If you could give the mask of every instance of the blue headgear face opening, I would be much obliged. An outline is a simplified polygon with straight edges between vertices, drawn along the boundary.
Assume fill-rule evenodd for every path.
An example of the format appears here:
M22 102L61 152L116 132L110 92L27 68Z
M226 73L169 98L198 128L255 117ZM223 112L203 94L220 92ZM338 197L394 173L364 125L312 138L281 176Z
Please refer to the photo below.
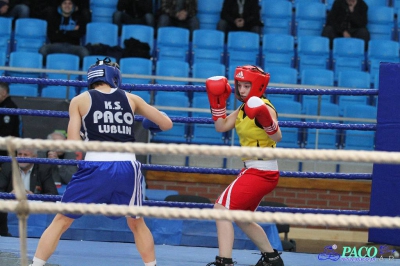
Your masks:
M110 59L111 58L106 57L105 59L101 60L97 59L97 62L89 68L87 73L88 83L88 88L90 89L92 84L96 82L103 82L108 84L113 88L119 88L121 85L121 74L119 68L119 67L116 63L112 63Z

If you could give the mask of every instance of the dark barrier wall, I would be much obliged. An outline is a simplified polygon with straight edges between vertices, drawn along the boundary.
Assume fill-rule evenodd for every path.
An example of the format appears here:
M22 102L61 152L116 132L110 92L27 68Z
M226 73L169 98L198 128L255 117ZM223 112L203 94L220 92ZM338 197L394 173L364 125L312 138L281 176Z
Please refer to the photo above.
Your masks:
M375 150L382 151L400 151L400 116L399 112L400 92L400 64L394 63L381 63L380 67L378 105L376 137L376 145ZM370 215L389 216L400 216L400 165L389 164L374 164L371 197ZM369 229L369 242L373 242L383 244L400 245L400 229Z
M23 138L37 138L44 139L48 137L46 136L55 130L67 130L68 118L51 117L37 116L22 116L23 126ZM42 110L63 111L68 111L69 106L69 102L61 100L55 99L49 99L36 97L32 98L20 97L12 96L12 98L19 108L24 109Z

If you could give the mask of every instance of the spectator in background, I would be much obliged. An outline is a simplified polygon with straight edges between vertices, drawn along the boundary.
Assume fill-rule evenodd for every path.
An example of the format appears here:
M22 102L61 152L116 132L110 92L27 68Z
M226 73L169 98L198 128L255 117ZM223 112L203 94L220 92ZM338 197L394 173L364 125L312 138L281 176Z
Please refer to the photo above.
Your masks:
M88 56L89 52L87 48L81 45L80 46L81 39L86 33L86 26L88 22L81 12L76 11L75 0L61 0L58 8L49 13L47 19L48 24L47 31L47 36L51 43L42 46L39 51L45 59L48 54L57 53L63 53L74 54L80 57L82 64L83 57Z
M22 180L27 194L43 194L58 195L58 192L51 175L51 169L49 165L45 164L38 164L23 162L18 163ZM12 182L12 178L11 163L4 163L2 166L2 171L3 175L2 177L6 176L6 183L4 180L0 181L1 186L0 190L5 192L14 193L14 190ZM17 157L28 158L37 158L37 150L30 148L22 148L17 150Z
M27 0L0 0L0 16L13 18L15 22L15 19L24 18L28 18L30 15L29 1Z
M16 115L0 114L0 137L12 136L16 137L20 137L20 127L21 123L20 116ZM2 82L0 82L0 108L18 108L16 104L12 100L9 94L9 84ZM0 156L7 156L8 152L5 150L0 150ZM1 166L1 161L0 164Z
M51 165L52 172L52 176L55 183L68 184L72 177L72 176L78 169L76 165ZM50 159L64 159L73 160L77 159L77 154L74 152L67 152L60 150L53 151L51 150L46 152L46 157ZM47 139L54 140L66 140L66 134L61 131L57 130L48 135Z
M77 12L79 11L84 20L88 22L92 22L91 21L90 0L78 0L80 1L75 1L75 12ZM51 3L52 7L50 8L56 9L59 7L60 3L60 1L56 0L52 0ZM40 0L30 0L33 1L42 1Z
M27 194L41 194L58 195L58 192L51 175L51 168L47 165L42 165L31 163L25 163L20 162L22 163L18 163L21 177ZM0 171L0 192L14 193L14 190L12 182L12 170L11 163L2 163ZM0 236L11 236L8 231L7 218L8 214L0 211ZM37 157L37 151L33 149L25 148L17 150L17 157L33 158Z
M139 24L154 27L155 25L153 10L153 1L143 1L133 0L135 1L127 0L119 0L117 6L117 11L114 12L113 17L113 23L119 26L119 34L121 34L123 24Z
M191 33L195 30L199 28L200 23L197 17L197 0L162 0L161 3L160 16L159 14L157 28L168 26L172 26L185 28L189 29Z
M0 114L0 136L3 137L9 136L20 137L20 117L17 115ZM9 95L9 88L8 83L0 82L0 108L18 108ZM7 218L8 214L4 212L0 212L0 236L11 236L8 231ZM6 176L4 176L3 165L8 164L0 162L0 192L8 192L8 184ZM0 150L0 156L7 156L8 154L7 150Z
M223 5L221 12L221 18L217 26L217 30L223 31L227 39L228 32L233 31L248 31L256 33L261 35L261 29L263 25L261 21L260 14L260 8L258 0L224 0Z
M330 39L330 48L333 49L333 39L340 37L350 38L350 37L363 39L365 43L365 50L367 50L367 46L370 39L370 34L367 28L368 18L367 14L368 10L367 4L362 0L335 0L333 4L331 9L328 14L326 24L321 35Z

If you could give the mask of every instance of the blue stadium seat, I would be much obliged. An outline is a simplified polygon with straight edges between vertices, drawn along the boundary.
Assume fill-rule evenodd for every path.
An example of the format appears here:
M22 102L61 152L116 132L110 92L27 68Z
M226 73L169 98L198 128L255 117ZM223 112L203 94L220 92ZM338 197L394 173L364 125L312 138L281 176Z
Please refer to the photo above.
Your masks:
M373 40L379 39L382 40L392 40L394 37L395 18L394 13L394 8L386 6L375 6L372 8L368 8L368 22L367 27L370 33L370 39Z
M367 63L369 72L371 76L371 82L375 85L376 80L375 77L379 72L379 68L380 62L392 62L396 63L399 62L399 48L400 50L399 42L390 40L370 40L368 46Z
M79 63L80 59L77 55L67 54L57 54L47 54L46 63L46 69L63 70L79 71ZM41 96L44 97L53 98L72 99L76 94L76 87L54 86L47 86L42 89ZM46 72L47 79L78 80L80 75L74 74L48 73L47 73Z
M287 67L268 67L270 68L265 68L264 71L270 74L270 79L269 83L296 84L297 84L297 80L298 74L297 70L295 68ZM291 100L295 100L295 95L291 94L269 94L268 97L272 102L276 99L282 99L282 98ZM268 94L268 89L267 87L266 93Z
M295 35L299 37L300 36L320 36L324 25L326 21L326 8L324 4L320 2L301 2L295 4Z
M156 63L156 76L174 77L179 78L188 78L189 76L189 65L187 62L174 60L158 60ZM167 80L157 79L154 81L158 84L169 85L187 85L190 83L187 81L183 81Z
M293 20L292 4L288 1L265 0L261 0L261 18L264 24L263 31L264 34L274 33L277 34L287 34L292 35L292 18Z
M329 70L324 68L318 69L320 68L316 68L314 69L304 69L301 73L301 84L307 85L328 86L334 86L334 74L332 70Z
M278 83L293 84L297 84L297 71L295 68L287 67L268 67L264 69L266 72L270 73L270 79L269 83Z
M173 117L189 117L188 111L174 111L163 109L162 106L176 107L185 108L189 108L189 100L187 96L173 92L169 92L161 95L158 92L155 97L154 105L159 106L158 110L164 111L168 116ZM151 142L176 143L186 143L188 136L188 126L184 123L174 123L173 128L169 130L153 134L152 133Z
M321 0L295 0L291 2L295 3L293 4L302 3L321 3L321 1ZM324 0L322 0L322 2L324 2Z
M90 0L90 7L92 15L92 22L101 22L112 23L113 21L113 13L117 10L117 6L118 0Z
M330 56L329 39L325 37L319 36L298 36L297 55L297 67L300 74L302 73L302 70L311 68L326 69L330 69Z
M42 46L46 43L47 33L47 21L45 20L33 18L21 18L16 20L15 24L14 47L15 47L14 51L38 52L41 46Z
M370 87L370 75L368 72L360 71L342 71L339 73L338 80L338 86L341 87L354 88L358 88L369 89Z
M388 3L389 0L364 0L364 2L368 5L369 9L375 9L376 7L385 6L389 6Z
M392 5L395 10L396 13L398 13L398 9L400 8L400 0L392 0Z
M151 77L145 78L132 78L124 77L124 75L129 74L134 74L151 76L152 74L152 60L144 58L128 57L130 58L121 58L119 63L121 72L123 76L122 82L124 83L139 84L148 84L152 82L152 78Z
M9 85L10 91L10 95L13 96L33 97L38 97L38 86L34 84L18 84L14 83Z
M207 62L224 63L224 33L215 29L198 29L193 32L192 49L192 53L191 57L192 61L192 64L200 62Z
M10 67L25 68L31 68L42 69L43 58L42 54L41 54L37 52L26 52L16 51L10 53L10 58L9 65ZM40 72L31 72L11 71L7 71L10 76L21 77L38 78L42 75L41 74Z
M51 54L47 55L46 60L46 68L49 69L62 70L66 70L79 71L79 60L80 60L79 56L71 54L59 53L53 53L55 54ZM75 80L79 79L79 75L77 74L72 74L50 73L46 73L47 78L52 79L62 79L67 80L65 79Z
M307 135L304 147L310 149L338 149L338 134L337 130L331 129L322 129L309 128L307 131ZM321 102L320 105L316 102L312 102L307 104L303 109L305 115L314 116L320 116L320 119L314 118L306 118L305 121L312 122L339 123L339 106L335 104L327 102ZM332 117L337 117L337 119L333 119ZM323 118L325 117L331 117L329 118Z
M192 76L193 78L206 79L213 76L225 76L225 67L223 64L219 63L199 62L201 63L194 63L192 67ZM192 82L193 85L205 85L205 81L201 82Z
M276 109L279 115L278 121L300 121L300 118L296 117L290 117L290 114L301 115L301 104L298 102L293 100L283 99L280 100L276 99L272 103ZM282 140L277 144L277 147L284 148L300 148L300 132L299 128L281 127L282 136ZM286 114L289 116L282 116L282 114Z
M191 126L190 142L197 144L206 144L211 145L213 144L222 145L226 144L226 138L224 133L217 132L213 123L211 124L204 124L196 123ZM192 108L199 108L206 109L208 112L192 112L192 117L206 118L210 118L209 106L210 108L208 97L207 95L198 95L195 97L193 97Z
M262 66L263 68L279 66L286 67L294 67L294 62L295 52L294 43L295 43L293 35L283 34L264 34L262 40L263 38L262 47Z
M220 14L222 9L223 0L200 0L202 1L198 1L197 12L197 17L199 21L200 25L200 29L210 29L215 30L217 26L218 22L220 18Z
M351 88L368 89L370 88L370 74L366 72L360 71L344 71L339 73L338 86L341 87ZM368 105L369 98L368 96L338 95L338 102L340 109L340 114L343 115L346 106L351 105L357 104Z
M374 150L375 138L375 131L351 130L346 130L344 134L344 140L343 149L350 150ZM360 105L355 104L349 105L344 109L343 117L347 118L373 119L376 120L377 113L377 109L375 106L367 105ZM344 121L344 123L359 123L366 124L373 123L375 122L353 121Z
M0 25L2 25L0 28L0 54L4 54L4 58L5 60L7 55L8 56L11 50L11 44L12 22L12 18L2 17L0 17Z
M227 50L227 66L229 67L233 65L239 66L242 65L259 65L259 61L260 47L259 45L260 41L260 35L252 32L238 31L232 31L228 33Z
M5 51L4 53L0 51L0 64L1 66L5 66L6 64L6 55ZM0 76L1 76L5 74L5 70L0 70Z
M324 69L306 69L302 71L301 78L301 84L307 85L322 86L334 86L334 74L332 70ZM319 99L323 102L331 102L331 95L302 95L302 101L303 113L306 108L304 107L310 103L318 103Z
M86 29L85 44L86 45L90 43L92 45L98 44L102 44L112 46L117 46L118 44L118 26L114 24L105 22L91 22L86 25Z
M121 47L125 49L125 45L124 42L126 39L133 38L145 43L148 43L150 47L150 55L153 55L154 49L154 28L146 25L132 24L130 25L122 25L121 42Z
M157 60L171 60L188 61L189 57L189 37L190 33L188 29L177 27L162 27L157 30L156 50L156 54Z
M152 76L152 62L150 59L140 58L121 58L119 63L122 76L122 84L147 84L152 83L152 77L146 78L137 78L125 77L125 75L134 74ZM144 99L147 103L151 103L151 91L137 91L133 90L132 93L139 96Z
M335 38L333 41L332 59L333 69L335 73L335 81L337 80L339 72L352 70L361 71L365 69L364 40L355 38L346 38Z

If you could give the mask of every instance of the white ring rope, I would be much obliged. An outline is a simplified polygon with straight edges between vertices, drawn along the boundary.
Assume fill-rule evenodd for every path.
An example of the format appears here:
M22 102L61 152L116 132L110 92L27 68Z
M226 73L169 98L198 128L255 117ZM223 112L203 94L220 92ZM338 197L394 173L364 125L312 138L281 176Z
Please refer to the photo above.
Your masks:
M360 228L367 228L371 227L378 228L400 228L400 217L388 217L361 215L328 214L324 214L269 212L255 212L232 210L181 208L171 207L125 206L117 205L95 204L71 203L37 202L31 200L28 204L30 213L64 213L85 214L115 216L138 216L175 219L183 218L188 219L217 220L228 220L233 221L270 223L300 225L309 225L311 220L311 225L341 227L348 226ZM17 212L19 201L12 200L0 200L0 210Z
M175 219L173 218L220 220L251 222L267 222L280 224L325 226L342 227L346 226L363 228L400 228L400 217L391 217L347 215L319 214L255 212L231 210L197 209L183 208L107 205L101 204L63 203L35 202L26 200L26 196L21 192L16 194L17 200L0 200L0 210L15 212L19 220L21 265L27 265L27 219L30 213L63 213L90 214L112 216L139 216ZM0 148L5 148L12 155L14 169L16 165L14 154L15 150L28 147L42 150L55 148L64 150L87 151L128 152L139 154L147 154L156 153L160 155L173 154L201 155L230 157L234 156L243 157L252 157L272 159L293 159L333 161L384 163L400 164L400 152L357 151L345 150L318 150L296 149L268 149L248 147L220 146L202 145L138 143L90 142L77 141L26 139L8 137L0 139ZM17 171L13 171L13 184L20 188L19 191L23 189L22 182L18 182Z
M147 154L156 153L160 155L165 155L169 154L178 155L184 154L191 155L222 156L227 157L253 157L271 159L290 159L313 160L332 161L355 162L400 164L400 152L366 151L344 150L331 150L291 149L282 148L268 149L253 147L218 146L206 145L184 144L137 143L122 143L91 141L93 142L75 141L26 139L9 137L4 138L0 138L0 148L6 148L17 149L27 147L44 150L57 148L58 149L80 151L97 151L120 152L127 152L139 154Z

